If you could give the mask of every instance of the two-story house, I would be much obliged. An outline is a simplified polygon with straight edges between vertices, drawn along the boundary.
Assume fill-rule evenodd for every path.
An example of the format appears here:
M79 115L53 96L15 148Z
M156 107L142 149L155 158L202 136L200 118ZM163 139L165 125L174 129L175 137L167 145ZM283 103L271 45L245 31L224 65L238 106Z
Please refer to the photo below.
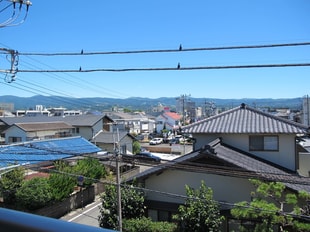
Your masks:
M6 130L4 131L5 137L5 144L9 144L17 142L23 142L33 140L47 139L54 138L67 137L73 135L71 134L73 127L65 122L47 122L45 123L16 123L11 126Z
M10 136L6 133L13 131L8 129L15 124L26 124L33 123L31 124L42 125L35 128L42 131L48 125L53 125L47 123L56 123L62 122L67 125L70 125L70 132L72 136L81 136L88 140L90 140L98 133L102 131L111 131L113 120L105 115L77 115L73 116L68 116L64 117L56 116L46 117L48 116L24 117L6 117L0 118L0 131L1 137L6 138ZM22 136L14 136L17 137L23 137ZM6 139L7 141L10 139Z
M106 114L112 119L113 119L116 124L115 128L116 127L121 131L127 131L128 133L135 134L153 132L155 127L155 121L150 117L141 112L132 113L116 112L110 112Z
M170 131L175 131L179 129L181 125L181 123L180 121L182 116L177 113L173 112L165 112L160 115L156 117L156 130L158 133L164 129L166 129Z
M203 180L213 191L214 198L220 205L221 213L227 217L223 227L223 231L228 231L234 227L233 222L230 217L229 211L234 204L241 201L251 201L251 193L255 188L247 179L254 178L269 181L275 181L284 183L288 191L296 192L302 190L310 192L310 178L299 174L299 162L296 136L308 133L308 128L303 125L274 116L242 104L242 105L222 113L186 126L182 127L183 133L191 133L196 140L194 151L169 162L156 166L137 175L127 181L135 180L146 189L146 202L149 216L155 220L171 220L172 214L176 212L179 205L183 203L186 196L185 185L198 189Z

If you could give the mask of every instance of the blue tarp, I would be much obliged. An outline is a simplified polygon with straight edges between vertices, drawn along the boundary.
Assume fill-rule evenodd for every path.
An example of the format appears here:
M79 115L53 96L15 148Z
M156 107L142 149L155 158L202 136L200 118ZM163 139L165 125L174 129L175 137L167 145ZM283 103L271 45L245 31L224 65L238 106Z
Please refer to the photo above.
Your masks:
M10 145L0 146L0 167L10 166L16 164L32 164L37 163L43 161L50 161L62 159L71 157L94 153L101 151L101 149L96 146L82 137L67 137L65 138L54 139L46 140L40 140L32 141Z

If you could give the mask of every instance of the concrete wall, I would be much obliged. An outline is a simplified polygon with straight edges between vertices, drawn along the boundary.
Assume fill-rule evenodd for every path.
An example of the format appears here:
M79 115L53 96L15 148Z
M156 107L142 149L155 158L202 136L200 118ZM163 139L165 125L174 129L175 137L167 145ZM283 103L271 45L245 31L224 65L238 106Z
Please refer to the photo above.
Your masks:
M95 197L95 188L94 186L90 186L82 191L79 191L74 194L68 198L61 202L56 203L50 206L39 209L33 212L30 212L39 215L55 218L59 218L72 211L78 208L80 208L94 201Z

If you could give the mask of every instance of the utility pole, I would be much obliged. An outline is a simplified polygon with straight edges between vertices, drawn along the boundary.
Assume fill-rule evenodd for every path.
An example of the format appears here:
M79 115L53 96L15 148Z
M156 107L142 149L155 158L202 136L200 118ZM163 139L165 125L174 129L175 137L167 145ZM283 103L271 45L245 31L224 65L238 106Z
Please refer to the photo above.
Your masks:
M117 143L113 143L115 144L114 150L115 148L116 162L116 173L117 191L117 203L118 211L117 209L118 215L118 228L120 232L122 232L122 214L121 197L121 188L120 173L120 169L119 165L121 157L120 154L119 137L119 131L117 127Z

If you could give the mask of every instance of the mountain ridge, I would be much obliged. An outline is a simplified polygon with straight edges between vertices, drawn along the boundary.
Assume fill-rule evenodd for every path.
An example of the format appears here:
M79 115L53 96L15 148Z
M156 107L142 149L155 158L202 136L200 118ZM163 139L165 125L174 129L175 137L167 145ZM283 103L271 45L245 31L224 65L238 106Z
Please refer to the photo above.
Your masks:
M175 107L177 97L162 97L158 98L136 97L131 97L122 99L118 98L95 97L85 98L73 98L58 96L47 96L37 95L30 97L20 97L12 95L0 96L0 103L13 103L15 110L20 109L33 109L37 105L42 105L47 108L54 107L64 107L68 109L98 110L111 109L116 106L118 107L139 110L144 110L149 109L160 104L164 106ZM270 98L251 98L231 99L209 98L195 98L191 97L186 99L196 103L196 107L203 106L213 103L220 108L231 108L241 104L242 103L253 106L258 107L282 108L301 109L302 103L302 97L292 98L280 98L276 99Z

